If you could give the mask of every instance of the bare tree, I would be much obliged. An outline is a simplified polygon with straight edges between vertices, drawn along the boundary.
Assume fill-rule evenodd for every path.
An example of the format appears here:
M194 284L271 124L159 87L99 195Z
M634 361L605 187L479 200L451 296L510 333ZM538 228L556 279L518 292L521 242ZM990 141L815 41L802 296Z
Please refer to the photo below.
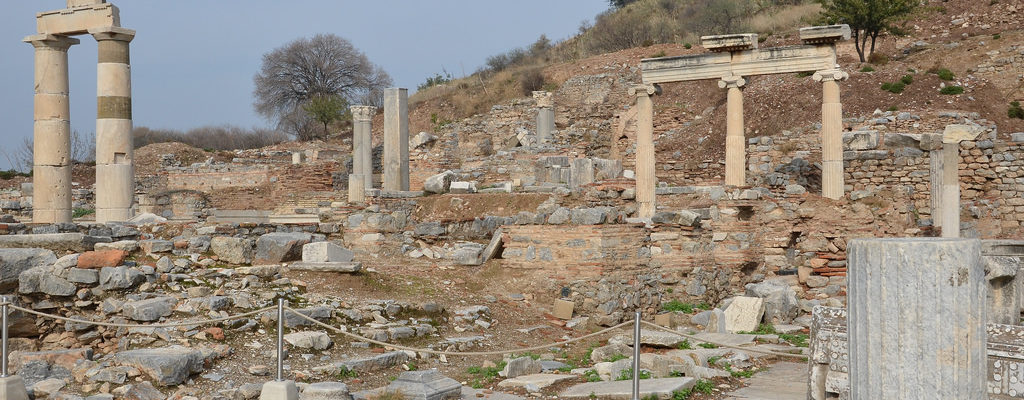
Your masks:
M255 75L254 104L256 111L290 133L299 137L309 129L308 116L296 115L307 102L318 96L338 96L353 104L382 105L383 89L393 83L390 76L379 66L370 62L368 58L348 41L334 34L319 34L311 38L298 39L264 55L260 72Z
M73 130L71 138L71 156L73 161L81 163L95 162L96 146L95 134L90 134L82 135L78 130Z

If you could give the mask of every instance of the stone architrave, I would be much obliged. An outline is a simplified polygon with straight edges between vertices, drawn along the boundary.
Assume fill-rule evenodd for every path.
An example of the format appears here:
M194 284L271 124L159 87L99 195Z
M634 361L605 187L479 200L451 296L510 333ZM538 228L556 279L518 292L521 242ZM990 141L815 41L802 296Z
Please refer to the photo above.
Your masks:
M848 73L837 69L814 72L813 80L823 83L823 92L821 141L822 153L822 196L827 198L836 199L843 197L844 189L844 184L842 136L842 105L840 99L840 88L838 82L849 78Z
M725 185L741 186L745 185L745 151L746 141L744 129L743 100L742 87L747 83L744 78L737 76L728 76L719 81L719 87L728 90L727 97L727 118L726 151Z
M404 88L389 88L384 91L384 156L383 191L409 191L409 146L408 123L408 90Z
M77 39L53 34L40 34L26 37L24 41L33 45L35 49L34 141L33 154L33 223L52 223L71 222L72 216L71 202L71 161L68 56L69 47L81 42Z
M981 242L975 239L909 238L905 239L859 239L851 241L848 248L849 280L848 299L849 377L851 400L878 399L986 399L986 289L981 258Z
M372 134L372 120L373 116L376 112L376 107L370 106L352 106L351 110L353 117L354 124L353 141L353 169L352 174L361 175L364 189L373 189ZM355 181L349 180L350 185Z
M742 332L748 332L757 330L765 311L764 299L756 297L747 297L741 296L733 299L729 306L724 310L726 331L731 333Z
M653 103L651 96L662 93L660 86L652 84L635 86L629 89L629 94L636 97L637 119L637 127L636 138L637 142L636 157L636 186L637 218L650 218L654 216L656 205L655 180L655 153L653 137Z
M133 157L131 79L129 45L135 35L135 31L118 27L105 27L88 30L98 42L96 148L96 223L128 221L133 216L134 194L134 168Z
M537 103L538 113L536 122L537 126L537 140L539 144L547 144L551 142L552 138L552 133L555 128L554 113L553 96L551 92L543 91L534 91L532 94Z

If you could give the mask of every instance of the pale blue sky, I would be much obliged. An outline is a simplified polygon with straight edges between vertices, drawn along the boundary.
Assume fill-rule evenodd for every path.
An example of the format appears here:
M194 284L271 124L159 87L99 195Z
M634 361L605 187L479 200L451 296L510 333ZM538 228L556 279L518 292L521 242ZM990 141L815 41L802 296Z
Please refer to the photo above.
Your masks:
M171 0L123 0L111 1L121 9L122 26L138 31L131 49L133 81L133 112L136 125L183 130L214 123L264 127L268 124L252 110L252 80L263 54L294 39L320 33L333 33L347 39L392 75L396 85L412 89L443 68L456 76L472 73L483 64L486 57L517 47L527 46L543 34L556 41L574 35L582 21L591 19L609 6L606 0L375 0L367 1L313 0ZM64 8L64 0L4 1L0 24L0 148L10 152L32 135L33 48L20 40L35 32L35 12ZM90 36L78 36L82 43L70 48L72 128L84 133L94 132L96 100L96 44ZM0 169L10 168L7 160L0 155Z

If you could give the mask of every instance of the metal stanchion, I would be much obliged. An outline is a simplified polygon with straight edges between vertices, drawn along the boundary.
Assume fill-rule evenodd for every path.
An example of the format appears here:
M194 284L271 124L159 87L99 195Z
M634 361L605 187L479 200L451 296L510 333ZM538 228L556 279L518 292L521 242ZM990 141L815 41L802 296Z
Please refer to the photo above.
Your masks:
M633 353L633 369L632 392L631 400L640 400L640 395L639 383L640 379L640 347L641 339L640 341L641 333L641 312L637 311L635 315Z
M277 344L277 381L283 381L283 358L284 352L283 341L284 319L284 299L280 298L278 302L278 321Z
M0 306L0 312L2 312L2 317L0 323L2 323L2 328L0 328L0 341L2 341L2 349L0 349L0 373L0 377L8 377L8 309L7 296L0 296L0 302L2 302L2 306Z

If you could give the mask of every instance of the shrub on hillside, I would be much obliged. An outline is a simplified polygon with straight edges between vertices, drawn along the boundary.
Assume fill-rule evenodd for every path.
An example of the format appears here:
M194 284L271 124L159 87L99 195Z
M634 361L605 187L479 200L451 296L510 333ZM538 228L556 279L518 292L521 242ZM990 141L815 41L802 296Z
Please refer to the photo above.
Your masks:
M544 88L545 80L542 70L542 68L533 68L523 71L519 78L520 85L524 96L530 96L533 91L538 91Z
M906 84L902 82L886 82L881 85L881 89L892 93L897 94L901 93L905 88Z
M868 62L875 65L885 65L889 62L889 58L887 55L880 53L873 53L868 57Z
M940 93L944 95L958 95L964 93L964 88L960 86L946 86L946 87L941 88Z
M1010 102L1010 107L1008 110L1008 118L1024 119L1024 108L1021 107L1020 102L1016 101Z

